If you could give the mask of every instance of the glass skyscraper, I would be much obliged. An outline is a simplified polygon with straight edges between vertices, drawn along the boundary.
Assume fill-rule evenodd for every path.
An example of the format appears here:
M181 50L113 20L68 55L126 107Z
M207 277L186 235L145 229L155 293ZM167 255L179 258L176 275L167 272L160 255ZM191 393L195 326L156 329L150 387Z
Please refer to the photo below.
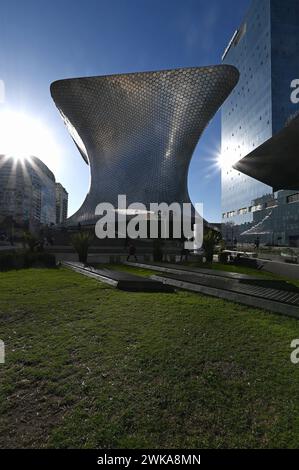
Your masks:
M278 245L299 245L299 191L280 191L274 194L272 188L233 169L232 165L270 138L285 126L288 121L298 113L299 105L291 102L291 82L295 79L299 79L299 0L253 0L241 26L234 34L222 57L223 63L235 65L240 73L240 81L222 108L222 138L221 151L222 173L222 229L224 238L228 241L251 242L258 236L261 242Z
M8 156L0 155L0 231L1 229L3 220L8 217L12 217L14 221L21 225L28 225L31 229L37 224L48 225L55 224L56 220L56 215L55 211L56 207L55 186L55 179L54 175L42 161L36 157L32 156L22 160L17 160Z
M64 187L59 183L56 183L56 224L61 224L65 222L67 218L68 204L68 194Z

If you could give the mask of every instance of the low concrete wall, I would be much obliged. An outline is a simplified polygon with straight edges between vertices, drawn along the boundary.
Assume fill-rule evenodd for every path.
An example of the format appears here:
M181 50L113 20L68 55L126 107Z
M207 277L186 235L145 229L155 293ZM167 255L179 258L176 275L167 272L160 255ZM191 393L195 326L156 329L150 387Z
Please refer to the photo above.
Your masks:
M115 254L89 253L87 263L115 264L119 264L127 260L127 254ZM78 256L76 253L66 252L68 253L61 252L57 252L51 251L55 254L57 262L68 261L73 261L78 262ZM139 261L146 262L152 261L152 257L149 255L137 255L137 258ZM133 259L131 256L131 260Z
M276 274L281 276L290 278L291 279L299 280L299 265L297 264L290 264L285 262L269 261L262 261L263 265L261 271L264 271Z
M265 310L299 319L299 311L298 307L270 300L252 296L245 294L203 285L195 284L177 279L163 277L162 273L161 275L152 275L151 278L176 288L186 290L220 298L234 302Z

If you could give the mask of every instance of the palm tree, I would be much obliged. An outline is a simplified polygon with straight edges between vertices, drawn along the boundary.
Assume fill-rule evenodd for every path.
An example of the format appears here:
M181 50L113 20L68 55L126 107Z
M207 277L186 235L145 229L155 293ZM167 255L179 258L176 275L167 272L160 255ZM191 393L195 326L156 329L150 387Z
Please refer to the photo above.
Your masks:
M38 239L29 231L24 231L23 236L23 241L25 246L27 245L30 252L34 252L38 244Z
M73 236L71 240L71 242L74 248L78 255L79 259L79 261L85 264L87 262L88 252L88 251L93 239L93 235L90 232L86 231L80 231L74 235Z
M210 229L209 229L205 232L203 240L203 248L205 252L205 256L208 263L212 263L213 261L213 255L215 250L215 246L220 242L221 238L222 238L220 233L214 230Z

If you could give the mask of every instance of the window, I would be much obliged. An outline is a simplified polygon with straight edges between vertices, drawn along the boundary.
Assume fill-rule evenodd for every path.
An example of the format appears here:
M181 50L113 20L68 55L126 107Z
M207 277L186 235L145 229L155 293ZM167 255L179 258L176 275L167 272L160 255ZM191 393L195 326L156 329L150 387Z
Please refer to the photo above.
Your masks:
M261 204L255 206L251 206L251 212L255 212L258 211L263 210L263 205Z
M287 203L299 202L299 193L296 193L287 197Z
M249 211L248 210L247 208L242 208L238 210L238 214L241 215L245 214Z

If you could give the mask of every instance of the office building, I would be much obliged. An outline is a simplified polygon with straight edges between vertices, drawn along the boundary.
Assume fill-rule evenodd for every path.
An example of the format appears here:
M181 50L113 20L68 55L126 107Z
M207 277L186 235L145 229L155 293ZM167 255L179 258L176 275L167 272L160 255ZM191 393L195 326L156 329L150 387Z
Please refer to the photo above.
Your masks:
M255 172L242 173L240 165L234 170L233 165L246 156L254 152L265 142L284 129L298 113L299 105L291 100L292 86L293 79L299 79L299 0L253 0L242 24L234 34L222 58L224 64L233 64L240 71L240 80L222 109L222 144L221 155L222 177L222 227L223 235L227 241L252 242L257 235L262 243L281 245L299 245L299 187L286 190L279 190L248 175ZM263 163L259 159L260 169ZM283 157L280 164L284 165Z
M0 154L0 223L7 218L13 219L18 224L28 228L38 225L48 225L55 224L56 220L55 207L55 178L53 174L43 162L36 157L29 157L25 159L18 159Z
M68 194L64 187L59 183L56 183L56 224L62 224L66 221L67 217L68 205Z

